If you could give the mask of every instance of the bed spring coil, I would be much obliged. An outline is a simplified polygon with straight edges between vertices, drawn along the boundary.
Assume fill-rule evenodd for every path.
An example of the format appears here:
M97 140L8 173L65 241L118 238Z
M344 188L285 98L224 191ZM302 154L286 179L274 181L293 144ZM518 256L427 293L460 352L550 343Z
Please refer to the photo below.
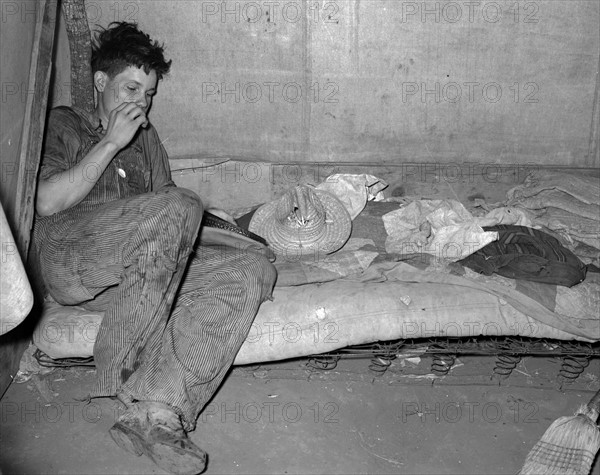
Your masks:
M337 364L341 357L336 355L317 355L309 358L306 364L310 369L317 370L331 370L336 368Z
M433 360L431 364L431 372L438 376L443 376L447 375L454 365L456 361L456 355L438 353L434 353L432 356Z
M386 372L391 365L393 360L395 359L395 355L380 355L371 360L369 367L370 370L375 372L381 375Z
M561 385L565 382L572 382L578 378L589 364L591 360L586 356L582 356L569 355L562 357L562 363L561 368L559 371L558 378Z
M509 377L512 373L521 360L523 356L514 354L501 353L497 355L495 365L493 369L494 374L497 378L501 379L505 379Z

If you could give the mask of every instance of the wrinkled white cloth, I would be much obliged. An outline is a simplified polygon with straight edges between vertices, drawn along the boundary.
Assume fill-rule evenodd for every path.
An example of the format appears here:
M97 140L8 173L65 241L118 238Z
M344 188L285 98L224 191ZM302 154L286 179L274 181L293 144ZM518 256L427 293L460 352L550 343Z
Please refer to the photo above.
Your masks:
M514 207L500 207L490 211L484 217L475 218L475 221L482 227L500 225L500 224L507 225L514 225L540 228L538 226L534 226L531 214L526 210Z
M438 261L453 262L464 258L498 238L498 232L485 232L477 221L461 203L455 200L417 200L397 210L383 215L384 226L388 235L385 246L388 253L397 253L403 255L422 253L434 255Z
M385 199L382 192L388 185L386 182L372 175L366 174L336 174L328 176L325 181L315 187L330 193L337 197L344 205L348 211L352 220L363 210L367 202L372 200L379 201Z

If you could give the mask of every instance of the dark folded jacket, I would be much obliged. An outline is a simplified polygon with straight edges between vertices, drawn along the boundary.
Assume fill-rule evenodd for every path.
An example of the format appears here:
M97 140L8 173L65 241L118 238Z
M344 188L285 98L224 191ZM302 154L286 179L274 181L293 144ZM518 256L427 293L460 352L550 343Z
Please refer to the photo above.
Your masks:
M571 251L566 248L555 238L546 233L529 227L512 225L499 225L482 228L486 231L497 231L500 238L458 262L477 272L487 275L495 273L505 277L559 285L569 287L577 284L584 280L586 275L586 266Z

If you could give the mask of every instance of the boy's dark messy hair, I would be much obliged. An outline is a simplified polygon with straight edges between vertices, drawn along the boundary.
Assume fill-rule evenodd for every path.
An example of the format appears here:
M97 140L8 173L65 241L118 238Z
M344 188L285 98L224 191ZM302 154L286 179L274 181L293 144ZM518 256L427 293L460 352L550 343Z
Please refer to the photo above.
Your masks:
M148 35L139 30L136 24L125 22L114 22L107 26L109 27L98 32L92 44L92 73L99 71L105 72L111 79L130 66L141 68L149 75L151 69L155 71L159 80L170 71L171 59L167 62L164 57L164 47L156 41L152 41Z

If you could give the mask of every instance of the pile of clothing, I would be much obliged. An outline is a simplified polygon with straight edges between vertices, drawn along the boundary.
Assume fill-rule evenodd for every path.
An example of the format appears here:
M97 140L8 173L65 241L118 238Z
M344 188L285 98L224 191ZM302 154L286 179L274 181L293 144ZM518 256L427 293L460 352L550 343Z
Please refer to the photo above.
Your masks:
M529 173L523 184L515 187L508 191L506 205L527 210L535 226L551 232L560 238L564 245L568 248L585 263L600 266L600 177L547 170L536 170Z
M386 255L394 260L409 260L427 254L440 268L456 262L485 275L496 274L511 278L572 287L583 281L589 264L598 266L600 259L600 180L587 176L536 170L528 175L523 184L509 190L506 201L490 206L485 216L474 216L457 200L412 200L383 215ZM275 264L279 272L279 285L301 285L318 279L323 282L362 272L377 258L378 253L355 235L352 222L363 210L367 201L387 201L381 192L388 184L372 175L339 175L331 176L316 188L299 185L274 202L264 204L252 213L249 222L249 231L263 238L277 257Z

